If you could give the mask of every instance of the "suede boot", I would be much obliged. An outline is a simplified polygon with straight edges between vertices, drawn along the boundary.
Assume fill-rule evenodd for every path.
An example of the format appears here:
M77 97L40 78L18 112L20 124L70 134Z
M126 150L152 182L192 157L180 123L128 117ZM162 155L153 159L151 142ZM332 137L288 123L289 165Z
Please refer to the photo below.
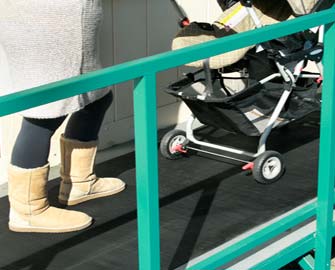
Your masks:
M74 205L89 200L101 197L109 196L120 192L125 189L125 183L119 179L115 178L100 178L95 175L93 170L95 158L97 150L97 141L83 142L65 138L62 134L60 143L61 147L61 181L59 197L58 198L60 203L68 205Z
M18 232L34 232L57 233L76 231L88 227L92 222L92 218L85 214L80 212L56 208L48 205L46 185L48 179L49 167L48 164L42 167L31 169L24 169L16 166L10 165L8 171L9 176L8 189L10 205L9 224L9 229Z

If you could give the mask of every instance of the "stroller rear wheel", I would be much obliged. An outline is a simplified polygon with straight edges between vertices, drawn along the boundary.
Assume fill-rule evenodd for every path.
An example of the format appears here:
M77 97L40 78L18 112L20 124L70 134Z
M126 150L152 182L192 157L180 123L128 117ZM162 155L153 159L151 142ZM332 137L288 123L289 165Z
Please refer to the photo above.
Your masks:
M280 179L280 178L283 174L285 170L283 159L280 153L279 153L275 151L266 151L254 160L253 176L257 182L264 184L270 184L275 182Z
M188 142L186 137L186 133L184 131L180 130L171 130L163 136L163 137L160 144L160 151L163 156L168 159L172 159L172 160L181 158L183 153L187 152L184 148Z

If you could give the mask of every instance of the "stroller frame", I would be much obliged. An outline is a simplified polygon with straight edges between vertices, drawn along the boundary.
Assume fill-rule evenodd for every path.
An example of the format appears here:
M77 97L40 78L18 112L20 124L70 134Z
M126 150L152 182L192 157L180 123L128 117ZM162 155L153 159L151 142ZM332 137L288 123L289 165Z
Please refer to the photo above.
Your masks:
M241 168L244 170L251 170L256 181L263 184L267 184L275 182L281 177L284 172L285 168L283 160L280 154L274 151L267 151L266 144L268 138L280 114L288 100L298 79L303 78L310 78L322 81L323 68L321 62L323 50L323 25L318 30L318 45L307 49L301 60L297 60L287 63L275 59L274 61L279 73L274 73L259 81L261 85L279 77L283 78L284 84L284 90L269 119L264 130L261 135L258 143L257 152L253 153L229 146L211 143L198 140L194 135L194 124L197 118L192 114L189 118L186 124L185 136L181 130L172 130L164 136L161 142L161 153L166 157L170 159L176 159L180 157L189 150L193 150L220 157L240 162L246 164ZM204 71L205 75L206 89L202 94L196 97L200 100L205 100L213 95L215 91L212 84L211 70L209 66L209 59L205 59L203 62ZM247 10L257 28L263 27L252 5L252 1L239 1ZM304 73L303 70L307 59L316 62L319 73ZM179 8L175 0L171 0L176 8L181 19L179 24L183 27L189 21L183 10ZM206 151L198 147L188 146L190 142L197 146L203 146L210 149L222 151L240 156L242 158L237 158L221 154L210 150ZM256 46L257 50L266 50L266 45L260 44ZM288 68L287 64L292 65Z

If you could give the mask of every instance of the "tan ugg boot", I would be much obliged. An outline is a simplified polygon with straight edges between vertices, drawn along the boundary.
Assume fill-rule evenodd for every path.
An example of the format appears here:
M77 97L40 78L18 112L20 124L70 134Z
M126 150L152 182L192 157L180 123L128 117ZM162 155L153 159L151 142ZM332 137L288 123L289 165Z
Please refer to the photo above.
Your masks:
M58 198L60 203L68 205L74 205L89 200L101 197L103 197L115 194L125 189L125 183L119 179L115 178L98 178L93 172L95 158L97 150L97 141L83 142L65 138L62 134L60 143L61 147L61 176L62 180L61 182L59 196Z
M48 164L42 167L31 169L25 169L11 165L8 167L8 193L10 203L9 226L10 230L18 232L37 232L58 233L74 231L80 230L89 226L92 222L92 218L85 214L77 211L72 211L49 206L47 195L46 185L48 178L49 166Z

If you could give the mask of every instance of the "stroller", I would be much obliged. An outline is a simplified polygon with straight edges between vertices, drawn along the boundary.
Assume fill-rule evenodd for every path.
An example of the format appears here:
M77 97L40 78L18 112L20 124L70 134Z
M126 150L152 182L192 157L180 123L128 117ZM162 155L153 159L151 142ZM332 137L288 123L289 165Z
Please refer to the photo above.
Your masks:
M320 110L320 89L322 82L323 26L260 44L247 52L243 59L229 66L217 69L212 69L209 64L209 59L203 60L203 67L186 75L178 81L171 84L167 87L166 92L181 99L188 106L192 113L186 125L186 130L171 130L163 136L160 145L160 151L163 156L169 159L179 159L190 150L201 152L234 160L243 164L242 170L250 171L257 182L264 184L274 183L282 176L285 170L284 161L280 153L266 149L266 142L272 130L276 128L280 128L292 122L305 117L311 113ZM199 140L194 134L194 124L197 118L204 125L248 136L259 136L257 152L253 153L232 147ZM250 0L245 1L234 1L241 5L255 22L256 27L262 27ZM247 85L239 91L235 91L227 86L225 82L228 79L239 80L243 79L247 81ZM172 1L180 17L180 27L187 27L190 23L184 10L173 0ZM329 7L332 1L321 1L309 12L314 12ZM308 72L303 70L309 61L317 65L317 72ZM242 76L238 78L232 78L226 75L237 70Z

